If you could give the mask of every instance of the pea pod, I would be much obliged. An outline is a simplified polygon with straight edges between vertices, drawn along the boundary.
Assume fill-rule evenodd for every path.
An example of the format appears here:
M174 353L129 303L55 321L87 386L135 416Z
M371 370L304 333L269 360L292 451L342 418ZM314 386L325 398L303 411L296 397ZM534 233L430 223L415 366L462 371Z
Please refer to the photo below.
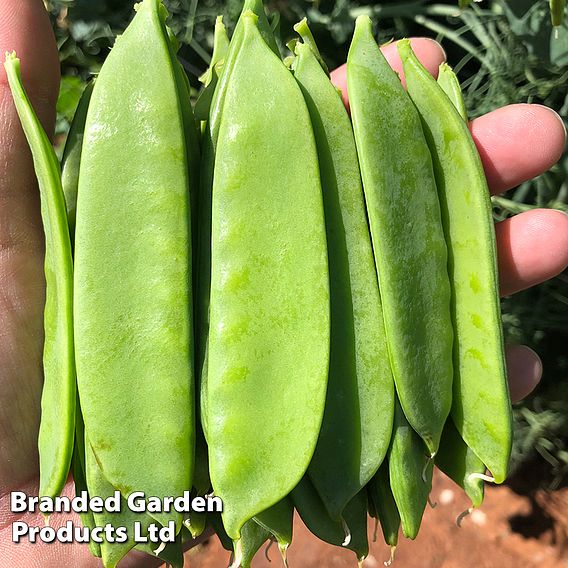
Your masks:
M45 264L46 296L44 312L44 340L43 365L44 381L41 404L41 418L38 442L40 466L40 497L56 497L61 493L68 475L72 458L75 427L76 384L73 342L73 264L69 229L58 161L48 137L44 131L27 97L21 79L19 58L14 53L6 55L5 67L15 106L31 151L40 191L42 221L45 235Z
M456 429L450 417L443 430L439 453L436 456L435 462L439 469L447 475L465 490L472 503L473 507L479 507L483 500L484 489L481 475L485 474L486 469L483 463L465 443ZM467 121L467 112L457 76L447 64L443 63L440 67L438 78L438 83L451 101L463 119Z
M178 496L191 487L194 448L191 297L190 180L185 118L190 112L187 88L180 88L179 64L174 60L165 23L166 11L158 0L143 0L134 19L106 59L93 90L86 123L79 181L76 234L75 313L77 376L86 428L94 452L106 479L125 496L136 490L155 497ZM173 519L181 527L180 513L151 513L163 526Z
M507 474L512 438L512 414L507 381L500 310L495 238L491 202L482 164L477 149L465 122L441 88L415 57L407 40L399 44L399 52L403 61L408 90L421 116L433 158L449 255L448 265L452 290L451 310L455 333L454 350L454 372L452 418L463 439L492 473L497 483L503 482Z
M414 539L418 534L423 514L428 501L428 497L431 490L433 467L433 460L426 455L423 442L407 421L398 400L395 406L393 436L388 458L390 485L400 517L403 533L407 538Z
M450 317L450 289L447 271L447 254L431 158L416 109L404 91L398 77L386 61L373 37L371 19L362 15L357 21L347 63L348 84L353 125L359 158L378 275L390 362L399 399L407 419L426 444L431 454L435 454L443 427L451 406L452 386L452 327Z
M302 520L309 530L320 539L330 544L347 548L355 553L360 562L368 555L367 520L367 498L365 490L357 494L344 510L344 523L331 519L322 501L308 476L304 476L291 493L291 497Z
M237 541L244 522L276 503L291 491L306 470L314 450L323 414L329 357L329 290L324 218L315 144L309 125L309 115L299 88L279 58L270 51L256 27L256 16L245 12L243 39L226 92L217 147L213 192L211 296L207 388L209 462L213 490L224 502L223 521L229 537ZM274 177L284 154L293 166ZM273 116L286 117L275 123Z
M373 478L368 485L368 493L379 520L385 541L391 548L391 553L394 557L394 550L398 543L398 537L401 521L399 512L391 489L390 482L389 465L387 460L381 466Z
M62 170L61 177L67 212L67 216L71 238L71 244L73 244L75 228L77 195L81 154L86 118L94 83L92 80L85 88L80 99L72 121L65 145L61 166Z
M271 540L271 533L262 526L251 519L244 524L241 532L240 549L240 566L243 568L250 568L254 557L263 544Z
M331 348L328 387L323 422L315 452L310 463L309 474L331 517L338 522L346 505L367 483L376 472L388 449L392 428L394 397L394 387L389 362L377 279L355 144L350 121L340 96L326 74L314 52L315 45L307 41L311 36L304 19L295 29L305 38L306 43L297 43L293 72L304 94L315 135L322 185L329 260L331 311Z
M286 552L292 541L293 531L293 522L294 506L291 497L287 496L271 507L255 516L254 521L268 531L272 538L274 538L278 544L279 549L284 562L286 565Z

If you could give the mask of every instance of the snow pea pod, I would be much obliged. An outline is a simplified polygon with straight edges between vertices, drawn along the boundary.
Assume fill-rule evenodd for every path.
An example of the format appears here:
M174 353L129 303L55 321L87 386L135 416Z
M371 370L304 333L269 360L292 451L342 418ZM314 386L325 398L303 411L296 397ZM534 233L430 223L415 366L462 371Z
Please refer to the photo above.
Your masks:
M268 48L256 26L256 16L245 12L243 39L226 92L217 147L213 192L211 297L207 389L209 461L213 490L224 502L223 520L229 537L237 541L243 523L289 494L306 470L315 447L323 415L329 359L329 291L325 225L315 143L302 93L282 61ZM282 157L287 156L288 166L282 169ZM274 116L284 117L274 122Z
M485 474L486 469L484 464L466 444L455 427L450 417L446 423L442 436L439 452L434 460L438 468L463 488L472 502L473 507L479 507L483 500L484 491L483 479L479 476ZM461 117L467 121L467 112L457 76L447 64L443 63L440 67L438 78L438 83L458 111Z
M390 485L400 516L403 534L408 538L413 539L417 536L432 484L433 460L426 455L424 445L422 440L409 424L398 401L395 406L393 436L388 456Z
M307 475L306 474L291 493L291 497L302 520L308 529L321 540L333 545L345 547L354 552L360 561L368 555L367 520L367 499L366 492L362 491L354 497L344 510L344 524L332 519L327 512L325 506ZM349 528L349 532L344 531L346 524Z
M19 59L14 53L6 55L5 67L15 106L31 151L39 186L41 205L41 214L45 238L45 255L44 266L46 285L46 295L44 313L43 387L41 405L41 418L38 442L40 466L40 496L54 497L60 494L65 484L71 464L74 443L76 394L75 363L73 345L73 265L71 244L59 163L52 146L33 109L22 84Z
M398 537L401 521L399 512L391 489L390 482L389 465L387 460L381 466L373 478L368 485L368 490L369 498L373 505L380 523L385 541L391 548L391 555L394 556L394 551L398 542Z
M79 181L75 250L76 260L75 315L77 375L85 423L91 444L106 479L125 496L136 490L155 497L178 496L191 487L194 453L191 288L191 255L188 156L183 107L189 105L187 89L178 89L180 77L174 61L165 24L166 11L158 0L143 0L136 15L107 58L94 87L86 123ZM171 519L181 526L180 513L152 513L163 526Z
M77 195L81 154L86 118L94 83L92 80L85 88L80 99L72 121L65 145L61 165L61 176L62 186L65 198L69 228L71 239L71 243L73 246L75 228Z
M287 496L271 507L255 516L254 521L268 531L276 541L285 564L286 562L286 551L292 541L293 533L293 522L294 506L291 497Z
M339 521L346 505L367 483L377 470L388 450L392 428L394 400L394 385L389 363L380 297L355 144L350 121L340 96L322 67L310 44L297 42L293 71L306 100L316 140L322 185L329 261L331 309L331 347L328 386L323 422L315 452L308 470L311 479L332 518ZM303 36L311 37L304 20L295 27Z
M449 254L448 263L452 292L451 310L455 333L454 350L454 372L452 418L463 439L488 468L498 484L503 482L507 474L512 440L512 414L506 375L497 271L496 248L491 202L482 164L477 149L465 122L441 88L413 54L408 40L398 44L404 67L409 93L420 113L432 154Z
M447 270L447 254L431 158L417 111L405 92L396 73L390 67L373 38L371 19L362 15L357 20L347 62L348 85L353 125L359 158L379 281L390 362L399 399L408 420L425 442L431 454L436 452L443 427L451 406L452 386L452 328L450 316L450 289Z
M250 568L253 558L264 543L270 541L271 537L271 533L262 526L251 519L244 524L241 532L240 549L240 564L241 568Z

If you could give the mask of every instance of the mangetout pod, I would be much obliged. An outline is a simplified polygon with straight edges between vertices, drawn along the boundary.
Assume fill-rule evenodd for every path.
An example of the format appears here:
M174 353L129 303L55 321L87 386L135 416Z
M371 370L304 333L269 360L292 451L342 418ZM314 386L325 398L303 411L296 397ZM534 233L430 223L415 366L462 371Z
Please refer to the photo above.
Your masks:
M86 123L79 180L75 242L75 314L77 377L86 430L104 477L125 496L136 490L155 497L176 496L191 488L194 446L194 418L192 358L191 260L188 153L186 149L182 104L187 104L188 90L180 87L165 24L165 10L159 0L143 0L136 15L107 58L93 90ZM152 513L163 525L173 519L180 528L180 513Z

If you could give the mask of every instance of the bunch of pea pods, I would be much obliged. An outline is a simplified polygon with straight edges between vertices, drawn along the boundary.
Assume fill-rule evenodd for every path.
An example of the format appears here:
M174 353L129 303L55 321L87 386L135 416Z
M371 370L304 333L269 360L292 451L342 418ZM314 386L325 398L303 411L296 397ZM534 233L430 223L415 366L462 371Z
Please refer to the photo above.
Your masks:
M406 90L381 53L367 16L357 19L347 63L350 116L332 82L305 19L294 27L299 37L287 44L292 54L283 60L261 0L248 0L230 40L220 17L216 22L212 60L194 108L161 0L144 0L80 101L60 165L23 91L16 55L8 55L6 66L16 105L31 148L39 183L46 243L45 374L39 442L41 496L59 496L71 469L77 491L105 498L118 490L124 500L136 490L157 498L216 495L224 502L223 514L160 512L82 513L83 526L175 524L176 541L156 549L133 541L90 543L91 552L112 568L134 547L156 554L173 566L183 566L182 544L212 526L231 555L232 567L247 566L264 543L277 542L285 566L295 509L314 536L353 551L360 564L368 553L367 518L376 517L394 554L400 529L406 538L415 539L428 503L434 464L465 490L474 508L481 505L485 480L500 483L506 478L511 446L511 408L506 380L491 205L481 162L467 125L466 113L457 78L445 63L436 81L417 60L407 39L397 43L407 83Z

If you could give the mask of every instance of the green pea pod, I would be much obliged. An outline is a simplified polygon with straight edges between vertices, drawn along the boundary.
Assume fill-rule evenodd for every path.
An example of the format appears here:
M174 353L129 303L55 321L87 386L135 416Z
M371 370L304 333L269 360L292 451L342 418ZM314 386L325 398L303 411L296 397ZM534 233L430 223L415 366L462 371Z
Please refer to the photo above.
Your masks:
M439 85L449 98L460 115L466 122L468 118L467 111L458 78L450 66L446 63L442 63L439 68L438 78L437 80Z
M315 452L308 471L311 479L332 518L339 521L346 505L370 480L386 455L391 437L394 401L394 385L390 368L378 285L355 144L350 121L341 99L309 45L297 42L294 67L294 75L302 90L309 110L316 140L322 185L328 248L331 306L331 347L328 386L323 422ZM298 29L305 33L306 23Z
M241 538L239 542L240 566L242 568L251 568L251 564L254 557L263 544L271 540L271 533L258 523L251 519L244 524L241 533Z
M431 158L417 111L405 92L396 73L392 70L373 38L371 19L362 15L357 21L347 63L349 97L379 281L390 362L399 399L409 422L425 442L431 454L435 454L443 427L451 406L452 386L452 328L450 316L450 289L447 271L447 253Z
M283 499L271 507L255 516L254 521L268 531L277 542L282 558L286 565L286 552L292 541L293 533L293 524L294 506L291 498L288 496Z
M480 476L485 474L486 469L483 463L465 443L450 418L446 423L442 436L439 452L436 456L435 462L439 469L452 479L465 490L472 503L473 507L479 507L483 500L484 491L483 480ZM447 64L443 63L440 67L438 78L438 83L451 101L463 119L467 121L467 112L457 76Z
M301 479L313 454L323 415L329 358L329 289L324 217L315 143L311 129L305 129L310 119L299 87L279 58L270 51L256 27L256 17L250 12L245 14L243 39L226 92L217 148L213 193L211 303L207 388L209 461L213 490L224 502L223 520L229 537L238 541L242 524L286 496ZM281 168L283 155L293 167ZM275 115L286 119L274 122Z
M233 542L227 534L223 525L222 519L220 513L211 513L207 515L207 522L215 532L220 542L224 549L232 553L233 551Z
M80 404L77 396L76 411L75 442L73 451L72 468L76 496L80 496L83 491L88 491L86 478L85 441L84 425L80 408ZM92 530L97 526L92 511L88 511L79 513L83 526ZM91 554L96 557L101 557L101 545L90 538L88 545Z
M377 518L379 519L384 537L386 543L393 548L397 547L398 537L401 522L400 515L391 489L390 482L389 465L386 460L381 466L373 478L369 483L368 488L369 499L375 509Z
M200 93L195 105L195 114L196 118L203 121L208 119L212 99L218 82L219 76L222 71L224 63L229 47L229 39L224 25L222 16L218 16L216 20L214 34L214 46L210 64L206 72L198 78L204 87Z
M307 18L304 18L294 26L294 30L302 37L303 42L306 46L305 51L308 49L317 60L326 75L329 76L329 70L318 48L307 22ZM297 43L293 44L294 49L290 49L295 53Z
M484 491L483 480L482 476L486 471L485 465L465 443L450 418L447 422L443 432L439 451L435 458L435 462L439 469L465 490L467 496L471 499L473 507L478 507L483 503Z
M86 123L80 174L75 248L76 260L75 317L77 374L85 423L93 450L107 480L125 496L136 490L155 497L178 496L191 487L194 453L191 287L191 240L188 156L184 117L189 104L187 88L180 88L179 64L174 60L165 24L166 11L158 0L144 0L138 7L137 14L106 59L94 87ZM181 528L180 513L151 513L164 526L172 519Z
M44 312L44 340L43 363L44 381L41 404L42 408L38 442L40 466L40 497L54 497L60 494L65 484L71 464L75 429L76 386L73 341L73 265L69 229L58 161L52 146L31 105L22 84L19 59L14 53L6 55L5 67L15 106L31 151L40 191L41 213L45 237L45 262L46 296Z
M92 80L85 88L77 106L66 141L61 164L62 171L61 176L62 186L65 198L69 228L71 239L71 244L73 245L75 229L77 195L79 175L79 170L86 118L94 83Z
M354 552L360 561L368 555L367 520L367 499L366 492L362 491L354 497L344 510L344 523L333 520L328 513L314 486L306 474L292 492L291 497L296 508L302 520L308 529L321 540L330 544L344 547Z
M477 149L465 122L441 88L415 57L407 40L398 44L404 67L409 93L420 113L433 158L449 255L449 270L452 287L452 317L455 332L454 351L454 372L452 418L463 439L488 468L498 484L503 482L507 474L512 442L512 413L507 382L500 309L496 248L491 202L482 164Z
M390 485L400 516L403 534L408 538L415 539L419 531L422 518L428 499L432 484L433 462L426 454L423 442L419 435L410 426L398 401L395 406L393 437L388 457Z
M561 26L564 20L566 5L566 0L550 0L550 10L552 25L555 27Z

